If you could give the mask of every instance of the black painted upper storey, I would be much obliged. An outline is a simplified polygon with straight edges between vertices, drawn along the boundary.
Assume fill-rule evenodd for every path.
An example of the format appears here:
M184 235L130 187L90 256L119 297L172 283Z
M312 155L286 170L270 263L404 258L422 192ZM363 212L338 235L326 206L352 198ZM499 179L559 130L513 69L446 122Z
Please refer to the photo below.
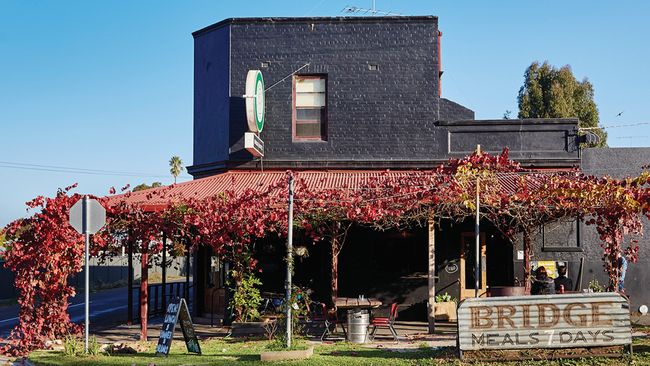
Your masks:
M196 177L214 174L225 169L260 167L261 162L243 149L243 137L246 127L244 94L246 74L251 69L261 69L267 89L266 98L266 124L260 136L265 143L264 168L318 169L323 168L359 169L386 168L399 169L430 168L451 157L465 155L481 143L483 150L498 152L509 146L513 157L525 163L540 166L569 166L579 162L575 139L577 119L474 121L474 111L439 96L439 61L437 16L403 16L397 17L271 18L228 19L195 32L194 163L188 170ZM292 73L299 69L297 75L324 74L327 79L327 141L294 141L292 137Z

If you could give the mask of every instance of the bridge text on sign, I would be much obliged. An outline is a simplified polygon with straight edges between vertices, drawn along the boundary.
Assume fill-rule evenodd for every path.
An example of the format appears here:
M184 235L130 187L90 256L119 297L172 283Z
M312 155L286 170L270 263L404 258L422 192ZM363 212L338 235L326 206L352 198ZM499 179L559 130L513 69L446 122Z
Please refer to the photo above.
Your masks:
M496 349L584 347L623 345L631 344L629 309L626 300L618 294L611 293L601 294L575 294L467 299L460 304L458 309L459 329L459 344L461 350Z

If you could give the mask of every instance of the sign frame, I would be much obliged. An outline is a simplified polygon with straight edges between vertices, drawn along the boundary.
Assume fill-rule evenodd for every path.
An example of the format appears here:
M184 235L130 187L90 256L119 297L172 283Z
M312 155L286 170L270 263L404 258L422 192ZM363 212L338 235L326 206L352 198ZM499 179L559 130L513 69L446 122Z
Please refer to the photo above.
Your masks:
M188 353L194 353L201 355L201 349L191 318L187 304L184 298L177 297L176 299L171 301L167 307L157 344L155 354L160 355L168 356L176 327L180 319L180 325Z
M106 219L106 210L97 200L85 197L81 197L70 209L69 216L69 223L78 233L83 234L87 232L90 234L94 234L100 230L104 226ZM85 208L84 205L88 205Z
M250 132L245 132L244 141L245 149L250 152L253 156L258 157L264 157L264 142L259 137L256 133Z
M607 292L605 293L571 293L567 294L477 298L469 298L461 301L457 307L458 329L457 344L460 358L463 359L463 352L470 351L538 349L584 348L618 346L629 346L632 350L631 326L628 299L617 293Z
M248 128L250 132L261 133L263 129L265 121L265 90L263 77L261 70L249 70L247 74L246 83L246 88L244 97L246 100L246 112Z

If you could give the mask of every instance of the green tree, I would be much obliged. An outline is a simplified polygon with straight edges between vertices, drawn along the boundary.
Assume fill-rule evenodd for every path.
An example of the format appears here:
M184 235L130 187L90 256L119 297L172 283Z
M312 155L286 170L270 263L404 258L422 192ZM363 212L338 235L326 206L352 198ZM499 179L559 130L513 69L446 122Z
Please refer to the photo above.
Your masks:
M597 107L594 101L594 92L592 84L586 78L580 81L575 78L569 65L565 65L559 69L545 62L541 65L536 60L527 69L525 73L525 81L518 94L519 118L563 118L578 117L580 128L587 128L599 137L599 142L593 146L603 147L607 145L607 133L599 127L599 115Z
M133 192L144 190L152 188L161 187L163 183L159 182L154 182L150 185L146 184L147 183L142 183L138 185L133 188Z
M174 183L176 183L176 179L179 174L183 171L183 163L179 156L174 156L170 159L169 163L170 167L170 173L173 175L174 179Z

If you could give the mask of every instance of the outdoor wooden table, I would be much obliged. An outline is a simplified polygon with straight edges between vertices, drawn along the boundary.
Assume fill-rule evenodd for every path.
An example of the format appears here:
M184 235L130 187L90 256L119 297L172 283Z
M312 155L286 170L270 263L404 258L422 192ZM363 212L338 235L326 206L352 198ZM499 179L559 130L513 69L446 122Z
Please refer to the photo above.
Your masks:
M334 303L337 309L371 309L380 307L383 303L377 299L369 298L360 299L358 298L354 298L338 297L334 299Z
M346 310L347 314L347 332L344 326L343 329L347 340L354 343L365 343L368 335L368 327L370 319L370 310L381 306L382 302L376 299L370 298L358 299L360 298L348 298L338 297L333 300L337 310L341 311Z

